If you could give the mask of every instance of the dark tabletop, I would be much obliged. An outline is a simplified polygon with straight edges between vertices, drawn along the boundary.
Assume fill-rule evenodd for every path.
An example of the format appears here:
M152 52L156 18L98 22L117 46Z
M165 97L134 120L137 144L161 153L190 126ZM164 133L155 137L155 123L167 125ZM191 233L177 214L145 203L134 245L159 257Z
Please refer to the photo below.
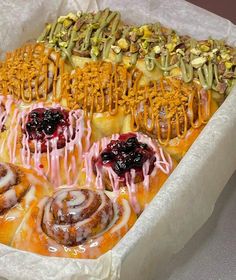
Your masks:
M188 0L188 2L190 2L194 4L210 11L223 17L228 19L234 23L235 25L236 23L236 0L222 0L224 1L218 0Z

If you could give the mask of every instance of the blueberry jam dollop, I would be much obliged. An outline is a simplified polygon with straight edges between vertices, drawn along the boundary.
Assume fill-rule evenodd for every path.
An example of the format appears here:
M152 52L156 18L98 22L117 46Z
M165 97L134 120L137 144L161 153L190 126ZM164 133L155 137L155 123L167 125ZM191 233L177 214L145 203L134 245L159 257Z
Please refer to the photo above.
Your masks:
M110 166L119 177L120 181L125 181L125 175L127 172L130 173L131 169L135 169L135 183L142 181L144 177L143 174L143 164L149 159L149 169L148 174L151 174L154 168L154 164L156 159L154 150L149 146L145 143L139 142L137 138L136 134L130 133L125 134L121 134L118 140L112 140L107 146L101 153L96 163L96 164L106 166Z
M30 140L35 140L41 143L41 152L47 152L47 145L48 141L57 137L57 148L59 149L65 147L66 141L64 134L65 129L69 126L69 114L67 111L60 108L38 108L31 111L28 116L26 125L25 130Z

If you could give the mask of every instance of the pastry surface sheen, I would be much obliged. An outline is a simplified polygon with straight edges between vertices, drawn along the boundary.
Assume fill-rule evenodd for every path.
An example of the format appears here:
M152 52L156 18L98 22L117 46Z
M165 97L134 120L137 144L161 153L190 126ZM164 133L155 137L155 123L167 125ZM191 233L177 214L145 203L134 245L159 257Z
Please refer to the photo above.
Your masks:
M188 36L183 36L159 23L145 24L137 26L124 24L121 19L120 13L106 9L95 13L71 13L60 17L52 24L47 24L41 35L34 41L7 53L5 58L0 63L0 242L15 248L48 256L75 258L97 258L113 248L128 231L158 192L215 112L227 97L236 80L236 50L221 40L208 39L198 41Z

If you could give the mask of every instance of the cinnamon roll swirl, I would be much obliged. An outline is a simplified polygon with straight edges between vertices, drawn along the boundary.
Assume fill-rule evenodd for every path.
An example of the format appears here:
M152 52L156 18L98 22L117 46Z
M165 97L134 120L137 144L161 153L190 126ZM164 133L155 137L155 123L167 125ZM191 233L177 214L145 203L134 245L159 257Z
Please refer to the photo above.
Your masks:
M47 197L43 199L33 208L14 238L12 246L16 248L34 252L49 256L53 256L79 258L96 258L112 248L132 226L136 220L136 216L130 207L128 202L122 195L117 198L112 198L112 195L101 191L97 191L89 189L70 188L66 187L59 190L51 197Z
M46 195L50 195L52 191L52 188L49 182L47 182L44 178L40 176L34 171L8 163L0 162L0 229L1 227L0 236L0 243L9 244L14 236L15 232L22 221L27 212L35 202L41 198Z

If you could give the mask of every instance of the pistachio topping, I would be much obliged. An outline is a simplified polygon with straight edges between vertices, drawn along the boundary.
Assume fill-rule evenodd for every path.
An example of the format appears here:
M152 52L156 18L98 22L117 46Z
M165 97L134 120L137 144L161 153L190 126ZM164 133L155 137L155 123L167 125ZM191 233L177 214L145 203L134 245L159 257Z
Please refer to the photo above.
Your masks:
M204 57L200 57L196 58L191 61L191 65L195 68L199 68L208 60Z
M108 59L111 52L116 62L122 62L124 56L129 57L129 65L135 65L139 59L144 59L147 71L151 71L156 67L162 71L165 76L173 75L174 72L179 76L180 72L185 83L197 78L204 88L211 88L220 93L226 95L234 84L236 77L236 50L232 47L228 46L223 40L214 40L210 38L206 40L196 40L187 36L180 36L174 30L164 27L160 23L148 24L144 24L139 26L129 25L124 25L121 20L120 13L106 9L95 13L86 13L80 12L74 13L70 13L65 16L60 16L53 24L47 24L44 30L38 39L38 42L46 42L49 46L61 51L65 59L71 61L71 55L75 55L85 57L89 57L95 60L104 59ZM175 69L181 71L173 71Z

